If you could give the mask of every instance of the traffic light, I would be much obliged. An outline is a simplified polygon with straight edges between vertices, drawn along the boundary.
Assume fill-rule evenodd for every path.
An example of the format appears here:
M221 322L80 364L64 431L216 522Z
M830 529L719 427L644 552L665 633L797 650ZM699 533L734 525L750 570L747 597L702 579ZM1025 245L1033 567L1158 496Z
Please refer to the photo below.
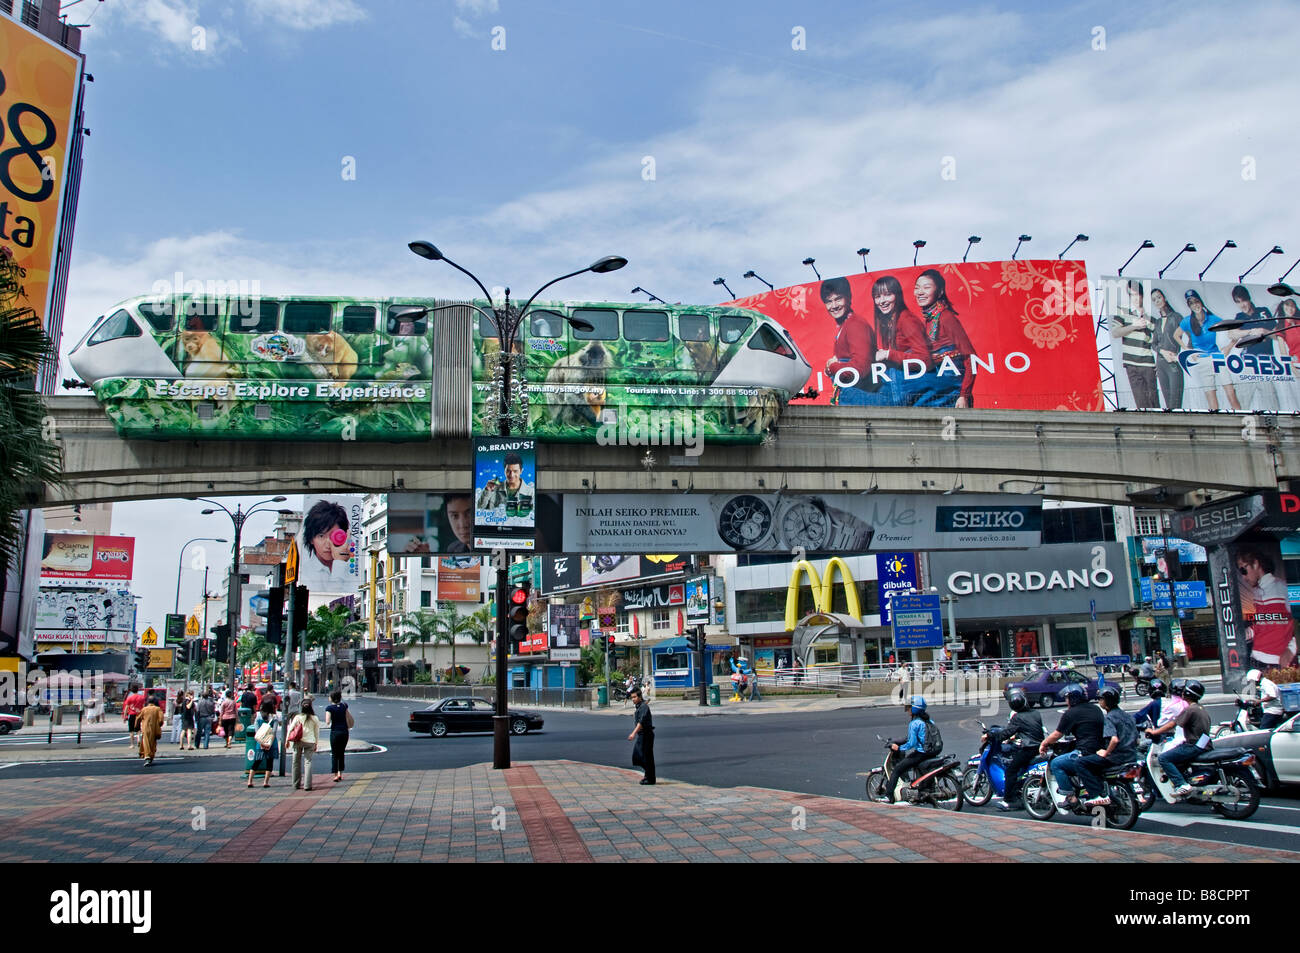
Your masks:
M527 640L529 634L527 625L528 605L531 582L521 581L513 584L509 597L507 627L507 636L512 646L518 646Z
M266 610L263 614L266 620L264 635L268 643L276 645L283 645L284 635L284 587L276 587L266 590L260 590L254 598L265 600Z
M198 661L203 664L209 660L210 652L209 640L205 638L197 641L198 653Z
M175 661L179 664L186 664L190 661L189 656L191 643L187 640L180 643L175 652Z
M141 673L145 672L148 666L150 658L150 650L146 648L140 648L135 651L135 667Z
M210 628L215 638L215 660L222 663L228 663L230 658L229 635L229 626L226 622Z
M308 607L309 589L304 586L295 586L293 596L293 635L296 640L305 635L309 613Z

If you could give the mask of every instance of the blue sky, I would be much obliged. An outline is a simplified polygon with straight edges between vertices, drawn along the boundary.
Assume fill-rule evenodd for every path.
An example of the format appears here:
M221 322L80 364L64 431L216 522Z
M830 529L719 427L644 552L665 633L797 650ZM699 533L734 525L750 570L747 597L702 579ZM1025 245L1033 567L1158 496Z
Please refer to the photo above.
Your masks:
M467 295L472 286L453 270L414 258L404 245L426 237L493 287L509 284L516 295L605 254L624 254L631 264L612 276L585 276L563 285L565 296L626 300L638 284L669 300L717 302L712 279L721 274L740 296L760 289L740 274L751 267L780 286L812 277L799 260L814 255L823 276L857 270L856 247L870 246L873 268L910 262L913 238L928 240L921 261L958 261L970 233L984 236L974 259L1008 258L1021 232L1034 236L1020 257L1054 257L1078 231L1092 236L1080 249L1094 278L1114 271L1146 237L1158 246L1136 259L1131 274L1154 274L1187 240L1198 245L1171 274L1190 278L1228 237L1241 247L1223 254L1211 277L1233 279L1276 242L1290 253L1267 261L1253 277L1272 281L1300 254L1300 238L1287 197L1298 195L1293 61L1300 33L1294 5L1274 2L1125 4L660 2L622 5L584 0L88 0L68 11L86 30L88 139L65 325L65 349L111 304L173 277L257 281L264 292ZM123 504L142 537L164 525L171 539L186 504ZM492 50L493 28L505 29L505 50ZM356 179L342 177L344 157L355 158ZM795 27L804 29L806 49L792 49Z

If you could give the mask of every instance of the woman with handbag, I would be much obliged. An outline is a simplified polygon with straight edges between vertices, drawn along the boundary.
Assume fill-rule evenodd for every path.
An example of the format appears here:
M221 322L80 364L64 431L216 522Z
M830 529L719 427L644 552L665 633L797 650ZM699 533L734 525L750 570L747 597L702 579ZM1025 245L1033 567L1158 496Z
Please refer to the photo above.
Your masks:
M253 726L254 738L258 745L258 755L250 765L247 784L250 789L253 785L253 775L258 771L264 772L264 788L269 787L269 782L277 755L278 735L277 729L278 721L273 701L263 703Z
M293 747L292 778L295 789L312 790L312 760L319 742L320 728L320 721L315 715L311 696L305 696L302 700L299 713L293 716L288 730L287 743Z
M337 782L341 781L345 765L345 753L349 738L349 730L354 726L354 720L346 703L342 701L342 692L336 691L329 695L332 703L326 710L326 725L330 730L330 742L332 758L332 770L335 776L333 780Z

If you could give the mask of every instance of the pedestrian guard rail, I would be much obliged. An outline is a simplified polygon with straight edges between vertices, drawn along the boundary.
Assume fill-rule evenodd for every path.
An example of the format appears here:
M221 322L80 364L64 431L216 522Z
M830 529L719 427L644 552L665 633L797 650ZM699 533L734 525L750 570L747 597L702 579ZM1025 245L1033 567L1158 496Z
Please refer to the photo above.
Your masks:
M512 688L507 691L508 706L513 707L537 706L582 709L588 709L595 706L596 685L579 688ZM496 691L493 685L423 685L381 686L377 694L381 697L404 698L434 702L451 697L475 697L495 703Z

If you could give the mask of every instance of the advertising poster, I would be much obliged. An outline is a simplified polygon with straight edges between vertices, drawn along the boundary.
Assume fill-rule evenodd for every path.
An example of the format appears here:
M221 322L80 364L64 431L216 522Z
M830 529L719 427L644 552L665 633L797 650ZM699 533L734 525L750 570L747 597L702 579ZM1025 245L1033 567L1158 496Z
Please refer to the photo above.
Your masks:
M475 469L474 478L475 512L474 519L475 547L485 549L500 548L530 550L535 549L536 509L536 441L529 439L495 438L475 439Z
M542 562L541 589L543 593L559 593L578 588L582 585L582 557L575 555L560 554L540 557Z
M1254 664L1261 668L1288 667L1296 657L1295 623L1290 610L1285 570L1283 566L1280 543L1275 539L1252 533L1227 548L1236 577L1246 653Z
M1089 287L1083 261L1028 260L909 266L796 285L736 300L733 304L763 312L786 328L812 367L810 386L818 391L817 404L1076 410L1103 410Z
M1188 282L1167 278L1104 278L1102 313L1111 332L1119 407L1130 409L1169 409L1291 413L1300 411L1300 393L1296 381L1296 359L1300 354L1300 308L1295 297L1280 299L1268 293L1266 285L1245 285L1228 282ZM1216 331L1216 324L1228 321L1247 322L1242 328Z
M1235 559L1229 546L1214 546L1209 551L1209 568L1219 640L1219 651L1224 693L1240 691L1246 671L1253 665L1246 642L1246 626L1243 621L1240 576Z
M711 618L711 602L708 576L699 576L687 580L685 584L686 608L686 619L687 625L693 626L710 624Z
M468 602L479 603L481 588L481 558L477 556L443 556L438 561L437 588L436 601Z
M41 577L55 579L118 580L127 581L132 579L135 537L92 535L61 533L45 533L41 566Z
M0 180L0 199L8 210L9 235L6 244L27 274L23 280L28 306L34 309L44 325L49 319L52 274L59 245L60 218L63 205L70 138L74 133L75 110L82 63L81 58L7 16L0 19L0 64L7 117L7 145L30 143L39 150L40 162L14 161L7 165L8 171Z
M877 554L877 583L880 609L881 625L890 625L890 600L895 593L908 593L920 589L916 570L915 553L906 553Z
M581 628L579 616L580 606L573 605L550 605L548 611L549 646L551 659L574 661L581 659Z
M582 556L581 561L581 585L586 586L595 586L638 578L642 575L641 557L632 555L600 555L596 556Z
M315 496L310 494L304 498L304 522L297 541L299 549L299 569L298 584L307 588L314 594L356 595L361 579L361 565L363 497L350 495Z
M740 552L793 552L841 554L872 551L929 550L1038 547L1041 539L1041 498L1033 495L973 494L950 496L832 494L818 495L746 494L667 494L654 496L565 494L562 500L564 551L573 552L635 553L652 548L704 553Z
M474 552L474 498L470 492L449 494L429 493L388 493L387 526L387 548L390 559L414 555L469 553Z
M1157 558L1156 554L1166 549L1177 554L1177 560L1180 564L1207 563L1207 554L1205 548L1195 543L1171 537L1167 540L1163 537L1143 537L1141 540L1144 564L1154 565Z
M38 638L45 641L71 640L75 636L81 640L93 635L101 637L112 635L114 641L132 641L135 630L135 602L129 589L110 587L88 588L55 588L42 586L36 603L36 626Z

